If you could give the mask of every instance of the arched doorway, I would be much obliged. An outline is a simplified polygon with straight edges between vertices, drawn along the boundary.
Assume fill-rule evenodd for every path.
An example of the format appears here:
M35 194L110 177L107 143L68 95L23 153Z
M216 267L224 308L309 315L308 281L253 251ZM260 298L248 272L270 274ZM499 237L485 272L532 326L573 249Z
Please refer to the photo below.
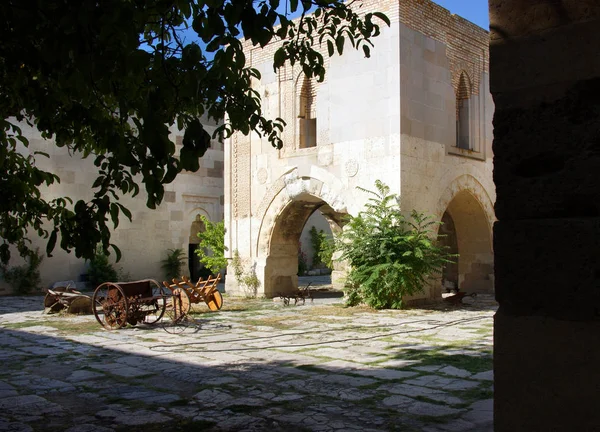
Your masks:
M308 193L301 193L292 199L275 218L269 241L266 250L264 265L264 296L272 297L278 294L292 291L298 288L298 252L300 237L307 220L317 209L329 223L330 227L333 232L340 230L346 213L336 211L322 199Z
M194 221L192 223L190 229L190 233L188 247L188 267L191 280L195 281L202 277L204 278L210 275L210 271L204 267L203 263L200 263L198 255L195 252L199 243L198 233L205 232L205 226L199 214L197 214Z
M494 289L494 276L493 255L490 224L484 209L476 197L469 190L461 190L451 200L442 218L443 225L440 230L440 234L446 234L441 242L450 248L450 252L459 254L456 265L448 265L444 271L445 280L456 283L456 287L461 291L472 292L485 292L492 293Z

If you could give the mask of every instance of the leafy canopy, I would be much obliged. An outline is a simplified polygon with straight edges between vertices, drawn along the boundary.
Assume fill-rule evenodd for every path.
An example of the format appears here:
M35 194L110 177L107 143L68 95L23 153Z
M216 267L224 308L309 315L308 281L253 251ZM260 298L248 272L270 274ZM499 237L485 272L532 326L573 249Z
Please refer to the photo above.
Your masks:
M229 249L225 245L224 240L226 229L225 231L224 221L220 221L215 223L211 222L205 215L199 215L204 225L205 230L197 234L200 241L195 251L201 261L214 275L226 267L228 262L224 255L225 251Z
M393 308L398 309L403 307L404 296L412 295L422 291L429 277L440 273L445 265L451 262L455 256L448 253L447 248L438 244L434 239L435 233L433 227L442 222L434 222L432 218L414 210L408 217L401 213L397 194L391 194L388 186L378 180L375 182L376 192L358 188L371 195L363 211L358 216L350 218L342 233L336 239L336 249L341 252L340 259L347 260L351 268L348 275L346 292L348 305L366 304L375 309Z
M0 4L0 235L0 261L6 263L10 257L9 245L15 245L23 256L30 254L28 238L31 232L48 239L46 252L50 255L60 238L60 248L91 260L98 243L106 253L111 245L120 257L119 249L110 244L109 220L116 227L122 214L131 221L131 213L118 201L120 196L139 193L138 178L144 184L148 208L155 208L163 199L164 185L173 181L182 170L195 171L210 144L210 137L199 121L202 115L228 121L216 132L228 137L234 130L247 134L253 131L265 137L278 149L283 145L280 136L284 120L264 118L259 94L251 88L251 80L260 78L259 71L247 66L241 39L242 35L251 45L263 47L272 42L283 41L275 53L273 67L277 69L286 63L299 64L306 75L324 79L324 57L318 52L320 44L325 44L329 55L343 52L345 42L369 55L370 40L381 32L376 18L389 25L388 18L379 13L370 13L360 17L354 9L355 3L344 3L340 0L314 0L281 2L277 0L120 0L86 1L56 0L4 0ZM68 197L46 198L40 189L61 181L56 174L40 169L36 161L44 153L30 154L26 148L29 143L21 128L24 123L36 127L44 138L55 140L56 146L66 148L73 154L92 158L98 170L91 200L74 202ZM179 150L169 138L169 128L172 124L184 130L183 145ZM200 42L188 42L184 36L191 27ZM291 21L290 15L302 12L301 19Z

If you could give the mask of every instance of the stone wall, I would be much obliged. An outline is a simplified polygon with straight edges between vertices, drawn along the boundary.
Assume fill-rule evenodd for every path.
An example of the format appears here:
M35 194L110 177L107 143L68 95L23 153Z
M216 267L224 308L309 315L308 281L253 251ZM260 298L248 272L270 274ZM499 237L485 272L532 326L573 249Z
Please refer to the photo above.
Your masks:
M212 145L200 162L201 169L195 173L182 173L172 184L166 185L163 203L154 210L147 209L144 185L140 183L140 194L134 198L128 196L119 201L133 213L131 223L122 214L118 228L113 230L111 241L121 249L124 258L114 266L133 279L152 278L159 280L163 278L160 262L170 248L182 248L187 255L191 227L197 215L202 214L214 221L222 220L224 204L223 189L223 143L214 140ZM93 197L92 185L97 172L92 158L84 159L69 155L65 149L56 147L52 141L43 140L38 131L23 125L23 130L30 142L29 152L41 150L49 154L50 158L36 158L37 167L56 173L61 179L60 183L43 190L44 196L49 199L62 196L69 196L75 201L80 199L88 200ZM45 257L41 266L42 286L46 287L57 281L72 280L78 283L88 267L85 261L63 251L57 246L51 258ZM45 252L45 240L35 237L32 245ZM181 145L182 132L172 129L172 136L177 145ZM0 282L2 293L9 293L10 289L5 282ZM16 251L10 265L16 265L21 263ZM207 130L212 133L216 126L205 121ZM187 275L187 264L182 268Z

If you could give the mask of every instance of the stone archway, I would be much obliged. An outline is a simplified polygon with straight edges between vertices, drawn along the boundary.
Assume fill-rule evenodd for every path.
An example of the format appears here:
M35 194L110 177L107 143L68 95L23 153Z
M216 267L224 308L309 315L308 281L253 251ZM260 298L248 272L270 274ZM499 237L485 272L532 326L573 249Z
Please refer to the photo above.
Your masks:
M299 175L298 169L293 169L276 181L277 189L258 207L261 223L256 244L256 261L252 265L261 283L260 293L268 297L276 296L278 292L288 292L298 288L298 247L300 236L307 220L318 209L329 223L333 233L340 230L347 211L344 187L337 178L328 173L322 173L323 181L313 177ZM332 277L333 284L342 279L343 270L334 270Z
M298 248L300 237L306 222L315 211L320 211L330 224L333 231L339 230L343 222L343 218L346 213L336 211L320 197L305 192L293 197L274 220L267 245L263 250L262 268L264 296L272 297L280 293L290 292L298 288Z
M491 236L491 230L486 213L476 197L469 190L462 190L455 195L448 205L442 220L446 222L447 227L442 227L441 232L448 231L446 239L452 240L458 254L457 265L447 267L446 274L451 277L454 269L457 280L453 281L461 291L474 292L485 292L492 293L494 289L494 277L493 254Z
M196 215L190 226L188 242L188 269L191 280L198 280L199 278L208 276L210 272L204 269L204 265L200 263L199 258L195 252L200 241L198 237L198 234L205 231L205 226L201 218L201 214L209 218L204 210L196 210Z
M448 246L454 247L459 255L456 269L455 282L460 290L471 292L487 292L492 293L494 289L494 264L492 237L492 227L495 219L492 201L482 184L473 176L469 174L463 174L454 179L445 190L438 204L436 213L438 220L448 223L440 230L440 234L447 234L445 241L452 241L456 244ZM446 272L450 277L454 269L450 268Z

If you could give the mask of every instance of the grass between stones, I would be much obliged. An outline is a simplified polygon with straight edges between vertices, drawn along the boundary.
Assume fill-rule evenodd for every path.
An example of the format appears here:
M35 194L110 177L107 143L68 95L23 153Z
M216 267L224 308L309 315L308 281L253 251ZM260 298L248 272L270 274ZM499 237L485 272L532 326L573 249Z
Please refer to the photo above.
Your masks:
M8 323L1 326L4 328L14 330L24 329L37 326L46 326L55 328L58 332L66 334L78 333L78 334L94 332L103 330L98 322L92 317L92 320L80 321L82 320L74 321L69 319L69 316L65 315L65 319L52 319L32 321L26 321L18 323Z

